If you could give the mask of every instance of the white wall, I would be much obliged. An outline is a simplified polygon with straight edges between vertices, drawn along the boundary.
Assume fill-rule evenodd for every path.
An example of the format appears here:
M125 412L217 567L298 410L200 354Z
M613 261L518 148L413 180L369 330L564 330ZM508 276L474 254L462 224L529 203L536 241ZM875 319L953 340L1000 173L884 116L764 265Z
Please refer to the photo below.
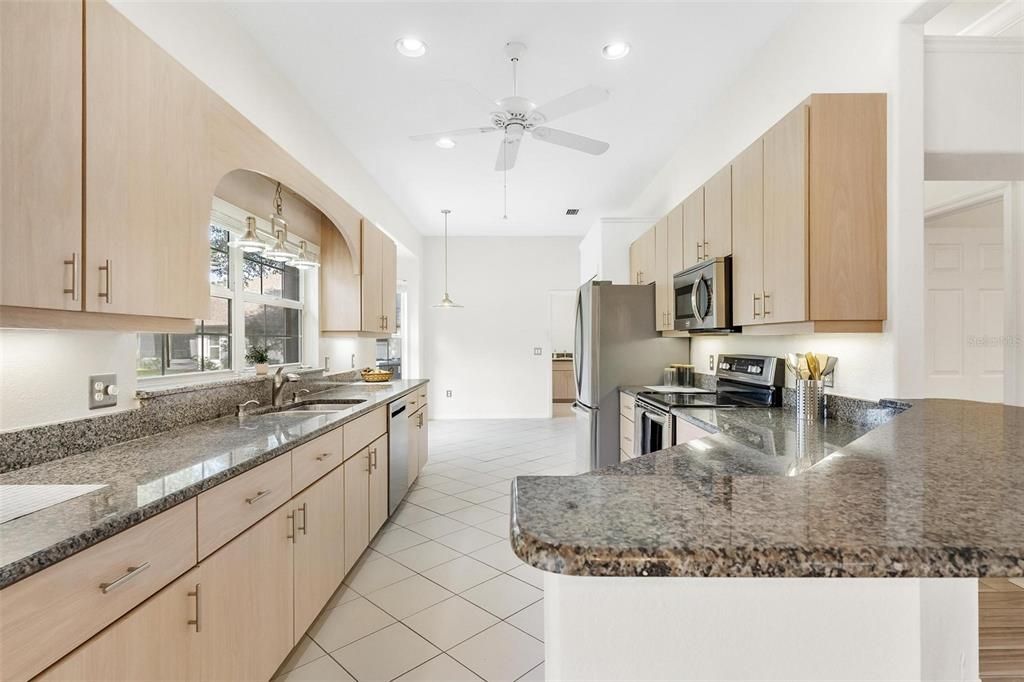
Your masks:
M442 238L424 239L423 302L424 375L430 378L431 418L542 418L550 415L551 371L549 337L549 291L576 289L578 282L578 237L461 237L449 239L449 293L464 309L437 309L432 307L443 295ZM543 348L540 356L533 355L534 346ZM453 391L453 398L444 397L447 390Z
M637 218L602 218L590 229L580 244L580 284L592 279L605 280L620 284L630 284L629 257L628 253L629 245L654 224L658 219L647 217Z
M719 100L709 103L705 117L688 130L683 144L630 208L630 215L663 215L729 161L808 95L815 92L888 92L888 160L889 319L883 334L771 338L758 337L698 338L690 348L695 362L703 370L707 354L728 351L769 353L819 351L840 355L836 392L868 398L920 395L924 366L919 360L923 337L922 294L923 213L921 200L923 144L921 101L923 34L920 25L901 24L915 3L805 3L763 47L740 78L729 86Z

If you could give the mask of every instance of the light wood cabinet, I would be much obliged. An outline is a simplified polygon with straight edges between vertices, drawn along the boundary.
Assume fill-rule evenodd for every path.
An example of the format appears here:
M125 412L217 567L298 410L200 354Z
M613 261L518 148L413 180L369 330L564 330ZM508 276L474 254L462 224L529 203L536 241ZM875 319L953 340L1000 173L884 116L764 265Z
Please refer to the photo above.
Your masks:
M340 231L331 223L324 221L321 226L320 260L322 265L319 270L320 284L320 332L349 332L362 330L361 277L356 268L359 258L359 253L355 253L355 259L347 241Z
M199 568L194 568L40 675L36 680L78 682L102 680L112 681L197 680L201 679L200 662L200 633L196 631L197 611L197 588L201 583Z
M294 495L303 490L330 471L339 466L343 463L343 428L338 428L325 434L296 448L291 452L292 474L292 494Z
M742 327L762 322L764 282L763 276L764 246L764 153L763 140L759 139L738 156L733 162L732 180L733 228L732 307L733 323Z
M704 186L704 201L705 209L704 232L701 255L704 259L728 256L732 253L732 231L733 227L732 208L732 170L731 165L719 170Z
M205 109L206 90L200 82L106 2L86 2L85 7L85 251L87 255L83 293L86 311L201 319L209 314L209 218L213 188L203 159L208 158Z
M362 222L362 330L367 331L378 331L392 333L396 330L395 312L397 277L397 252L395 243L365 218Z
M370 534L369 501L370 457L368 448L361 451L346 461L343 467L344 471L344 556L346 573L353 567L369 544Z
M673 308L673 284L668 262L668 216L664 216L655 226L655 322L657 331L668 331L674 329Z
M382 312L385 316L384 325L384 331L390 334L396 333L398 324L397 317L397 247L394 241L384 236L382 244L382 262L381 273L382 283L381 287L382 297Z
M83 3L66 0L44 2L0 2L0 169L0 301L0 305L67 310L82 310L81 280L82 254L82 135Z
M294 645L293 612L293 545L296 541L296 519L292 505L285 505L237 537L200 563L201 574L199 606L201 662L201 679L210 681L269 679Z
M296 517L296 527L294 549L294 637L296 642L301 638L345 576L344 537L344 469L339 466L294 498L290 505Z
M651 284L655 282L657 274L656 253L656 227L652 226L631 244L629 253L630 257L631 284Z
M420 472L425 467L428 462L429 458L428 430L429 406L425 404L418 412L419 417L417 422L418 434L417 453Z
M667 259L669 276L673 276L684 269L684 240L683 217L683 205L679 203L668 215L668 231L667 242L668 254ZM674 316L674 294L670 307Z
M576 396L575 379L572 360L552 360L552 398L554 403L570 403L574 401Z
M387 431L388 409L385 405L345 424L343 428L344 451L345 460L365 448Z
M408 483L410 488L418 477L420 470L418 450L419 448L419 429L418 425L420 416L420 411L418 410L409 414L407 418L408 438L409 444L407 466L407 471Z
M682 206L683 228L683 269L687 269L703 260L703 245L705 229L704 196L704 187L700 187L683 201Z
M369 537L373 538L387 520L389 507L389 445L388 436L384 435L373 442L368 448L370 466L369 477L368 517Z
M194 565L196 556L195 499L176 506L0 591L0 680L18 680L32 677L155 593Z

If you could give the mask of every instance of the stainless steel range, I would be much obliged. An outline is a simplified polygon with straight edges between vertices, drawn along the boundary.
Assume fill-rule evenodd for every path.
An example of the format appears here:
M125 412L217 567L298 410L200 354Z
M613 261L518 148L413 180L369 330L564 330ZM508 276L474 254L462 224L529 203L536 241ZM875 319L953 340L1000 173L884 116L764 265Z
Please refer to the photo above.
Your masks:
M686 393L639 392L636 397L634 446L638 455L647 454L673 445L673 419L670 410L675 407L718 408L772 407L781 405L785 366L783 359L769 356L743 355L720 355L717 367L717 384L715 392Z

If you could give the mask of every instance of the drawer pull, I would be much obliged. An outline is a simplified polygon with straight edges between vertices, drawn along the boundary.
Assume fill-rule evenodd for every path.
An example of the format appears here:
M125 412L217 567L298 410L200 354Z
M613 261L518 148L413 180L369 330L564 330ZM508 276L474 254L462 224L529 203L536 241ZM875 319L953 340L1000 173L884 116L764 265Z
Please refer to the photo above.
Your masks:
M129 567L125 574L112 582L108 583L102 583L98 586L105 595L133 578L150 566L150 562L145 562L137 566Z
M197 582L194 591L188 592L188 597L195 597L195 610L196 616L194 620L189 620L186 624L194 626L196 634L201 632L201 585Z
M267 490L259 490L254 496L246 498L245 500L247 504L251 505L258 501L271 492L268 488Z
M327 458L333 453L329 452L325 452L318 455L314 458L318 461L323 461Z

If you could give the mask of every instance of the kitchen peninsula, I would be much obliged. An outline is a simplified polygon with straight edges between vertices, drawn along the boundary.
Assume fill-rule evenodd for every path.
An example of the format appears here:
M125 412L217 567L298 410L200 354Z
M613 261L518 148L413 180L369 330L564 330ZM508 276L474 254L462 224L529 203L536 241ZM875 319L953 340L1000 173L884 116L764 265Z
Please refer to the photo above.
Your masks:
M578 477L518 477L513 490L512 546L524 561L545 571L545 616L548 675L561 679L978 679L976 577L1024 576L1024 408L954 400L921 400L891 407L900 414L858 436L836 446L813 425L801 428L785 410L774 429L783 432L771 454L721 432ZM764 427L766 410L746 410L723 419ZM800 434L821 451L801 464Z

